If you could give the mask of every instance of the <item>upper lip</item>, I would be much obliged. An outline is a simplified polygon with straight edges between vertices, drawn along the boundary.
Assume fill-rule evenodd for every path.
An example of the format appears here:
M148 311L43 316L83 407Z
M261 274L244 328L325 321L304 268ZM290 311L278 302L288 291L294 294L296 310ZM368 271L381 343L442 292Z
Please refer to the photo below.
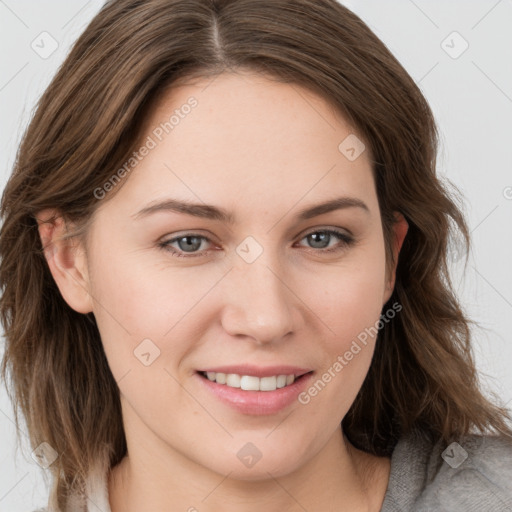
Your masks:
M211 372L231 374L245 375L259 377L264 377L282 375L290 375L292 374L298 377L312 371L311 369L287 365L262 366L258 366L247 364L242 365L231 365L210 367L198 370L201 372Z

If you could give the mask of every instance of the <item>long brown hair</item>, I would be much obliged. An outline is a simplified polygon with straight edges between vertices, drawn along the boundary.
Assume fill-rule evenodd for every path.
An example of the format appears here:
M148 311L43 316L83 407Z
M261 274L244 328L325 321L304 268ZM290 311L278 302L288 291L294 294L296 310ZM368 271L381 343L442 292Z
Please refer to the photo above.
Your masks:
M38 232L36 212L54 207L79 228L67 236L85 240L90 220L99 203L94 191L102 187L132 154L151 105L168 89L180 81L244 68L266 74L276 80L305 87L329 101L357 131L371 152L386 245L387 264L392 265L391 237L394 211L402 213L410 226L398 262L395 290L388 302L402 304L401 313L381 328L368 376L342 423L347 436L355 446L378 455L390 454L398 438L415 426L444 441L476 431L495 431L512 438L510 411L491 402L481 391L470 342L470 322L463 313L450 283L448 259L450 235L457 232L469 248L469 232L458 200L436 176L438 134L432 112L417 85L379 39L356 15L335 0L121 0L107 2L82 34L40 100L20 146L12 174L3 193L0 213L4 221L0 233L0 308L6 343L1 375L8 382L18 424L18 407L25 417L33 449L45 440L60 455L50 467L54 483L51 493L51 506L65 508L67 492L84 491L86 477L101 457L107 457L111 468L123 458L127 451L118 388L107 363L93 313L78 314L64 301L51 275ZM107 194L106 201L121 188L122 184Z

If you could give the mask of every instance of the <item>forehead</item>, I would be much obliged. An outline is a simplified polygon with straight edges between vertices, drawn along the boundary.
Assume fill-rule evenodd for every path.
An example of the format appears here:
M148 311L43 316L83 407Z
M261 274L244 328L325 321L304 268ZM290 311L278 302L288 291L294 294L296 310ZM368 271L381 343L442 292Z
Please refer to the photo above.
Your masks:
M376 200L368 150L364 150L356 159L346 158L346 142L357 136L341 115L319 96L295 84L281 83L258 74L245 73L225 74L174 87L161 96L146 118L139 146L149 148L138 158L120 192L118 200L131 205L130 213L152 200L168 195L184 199L229 205L228 209L244 206L254 208L288 207L307 196L307 203L347 194L357 195L369 203Z

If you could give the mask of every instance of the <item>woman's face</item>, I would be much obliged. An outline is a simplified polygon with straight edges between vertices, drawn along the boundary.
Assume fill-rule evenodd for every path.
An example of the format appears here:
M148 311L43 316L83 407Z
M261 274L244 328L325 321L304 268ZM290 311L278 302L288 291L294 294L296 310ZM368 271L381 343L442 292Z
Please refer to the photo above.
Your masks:
M131 170L119 173L124 184L109 201L101 199L90 234L86 281L108 361L121 392L124 422L131 454L146 454L156 465L169 456L241 479L259 479L287 474L326 449L355 398L368 371L375 345L374 327L392 290L386 276L383 231L369 157L350 127L323 100L296 85L273 82L258 74L228 74L176 88L166 95L150 115ZM167 201L169 208L147 208ZM318 207L337 200L339 207Z

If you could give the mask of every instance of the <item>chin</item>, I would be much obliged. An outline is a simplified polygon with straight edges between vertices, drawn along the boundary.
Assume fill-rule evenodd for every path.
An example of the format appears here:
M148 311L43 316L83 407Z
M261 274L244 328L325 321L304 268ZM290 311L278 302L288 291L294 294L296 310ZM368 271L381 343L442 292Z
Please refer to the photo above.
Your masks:
M244 481L260 481L267 480L271 477L281 477L289 474L297 470L305 460L305 454L298 453L298 450L284 451L277 451L274 447L270 446L264 447L260 450L253 443L247 442L237 444L236 450L232 452L227 448L223 454L211 455L216 462L213 468L209 461L204 461L205 466L218 473L224 475L229 475L229 479Z

